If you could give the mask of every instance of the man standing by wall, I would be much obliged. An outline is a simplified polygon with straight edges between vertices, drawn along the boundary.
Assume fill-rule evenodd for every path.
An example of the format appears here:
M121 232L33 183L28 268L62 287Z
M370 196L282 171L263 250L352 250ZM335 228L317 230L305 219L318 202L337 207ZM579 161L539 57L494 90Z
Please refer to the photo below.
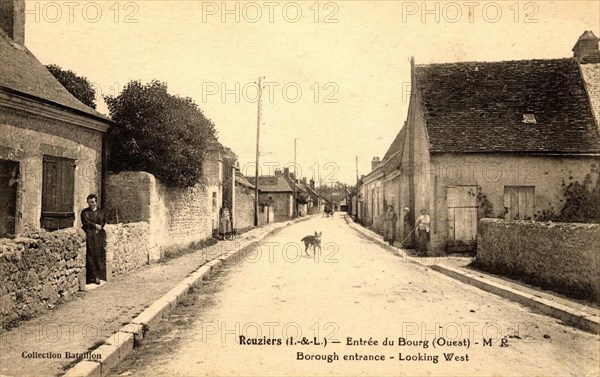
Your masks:
M81 216L82 228L85 232L86 236L86 283L91 284L91 283L100 284L100 277L103 276L103 259L105 250L106 238L106 234L104 230L105 220L105 212L97 206L97 196L91 193L87 198L88 207L81 211Z
M430 226L430 217L427 213L427 209L422 209L421 214L418 218L416 222L417 236L417 253L423 256L427 256L427 245L429 236Z

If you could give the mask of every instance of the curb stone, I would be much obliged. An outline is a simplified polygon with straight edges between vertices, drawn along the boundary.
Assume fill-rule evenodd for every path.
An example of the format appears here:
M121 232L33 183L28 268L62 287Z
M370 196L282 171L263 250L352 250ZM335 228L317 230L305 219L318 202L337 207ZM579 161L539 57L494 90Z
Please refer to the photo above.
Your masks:
M484 278L473 275L466 271L462 271L449 266L439 264L429 265L422 263L415 259L410 257L401 249L397 249L382 241L377 234L376 234L349 219L348 223L353 229L377 242L388 250L392 250L405 260L435 271L485 291L534 309L545 315L553 317L560 320L566 324L584 331L590 332L594 334L600 334L600 317L542 298L534 296L495 282L489 281Z
M573 327L596 334L600 334L600 318L590 314L549 300L524 293L512 288L485 279L451 267L437 264L431 266L432 269L443 274L486 291L537 310L542 313L560 320Z
M209 275L216 267L223 265L226 260L237 254L247 247L259 241L275 231L293 224L310 219L314 216L308 216L281 223L275 224L271 230L261 232L253 237L241 240L236 249L214 258L201 266L168 292L145 309L130 322L122 327L108 338L105 343L92 352L101 354L101 361L82 360L67 370L63 377L100 377L108 375L111 369L115 367L121 360L131 353L139 342L180 302L187 294L190 288L200 285L205 276Z

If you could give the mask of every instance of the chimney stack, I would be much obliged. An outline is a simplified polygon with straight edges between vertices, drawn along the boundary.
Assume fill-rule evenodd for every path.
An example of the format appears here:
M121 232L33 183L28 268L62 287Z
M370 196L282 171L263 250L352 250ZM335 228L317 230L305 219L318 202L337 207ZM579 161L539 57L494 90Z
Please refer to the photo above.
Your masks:
M15 43L24 47L25 35L25 0L0 0L0 26Z
M579 38L576 44L572 50L574 53L574 58L582 64L591 63L600 63L600 51L598 45L599 38L594 35L593 31L585 31Z
M282 175L282 173L281 169L277 168L276 168L274 172L275 173L275 177L276 176Z
M372 164L372 170L374 170L378 167L381 162L379 158L379 157L375 156L377 157L373 157Z
M310 182L310 186L314 191L315 187L315 183L314 179L311 179Z

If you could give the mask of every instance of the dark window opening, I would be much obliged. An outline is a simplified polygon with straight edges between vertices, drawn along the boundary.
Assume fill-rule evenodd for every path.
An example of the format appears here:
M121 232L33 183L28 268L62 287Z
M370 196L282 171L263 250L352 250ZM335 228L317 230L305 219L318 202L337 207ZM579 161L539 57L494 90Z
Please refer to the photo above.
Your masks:
M19 163L14 161L4 160L0 159L0 198L3 198L0 201L0 238L12 237L15 235L17 219L17 192L19 184Z

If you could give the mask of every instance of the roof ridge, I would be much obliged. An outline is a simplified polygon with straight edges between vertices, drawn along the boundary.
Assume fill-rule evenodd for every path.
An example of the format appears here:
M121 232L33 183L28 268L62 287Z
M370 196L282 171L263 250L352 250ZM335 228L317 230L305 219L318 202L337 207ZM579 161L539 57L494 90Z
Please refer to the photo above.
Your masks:
M441 66L469 65L470 64L486 64L493 65L491 64L511 63L515 63L526 62L530 63L547 61L548 62L567 61L571 61L576 62L576 59L572 57L567 57L565 58L539 59L522 59L510 60L488 61L474 61L454 62L436 63L416 64L415 67L418 68L422 67Z

